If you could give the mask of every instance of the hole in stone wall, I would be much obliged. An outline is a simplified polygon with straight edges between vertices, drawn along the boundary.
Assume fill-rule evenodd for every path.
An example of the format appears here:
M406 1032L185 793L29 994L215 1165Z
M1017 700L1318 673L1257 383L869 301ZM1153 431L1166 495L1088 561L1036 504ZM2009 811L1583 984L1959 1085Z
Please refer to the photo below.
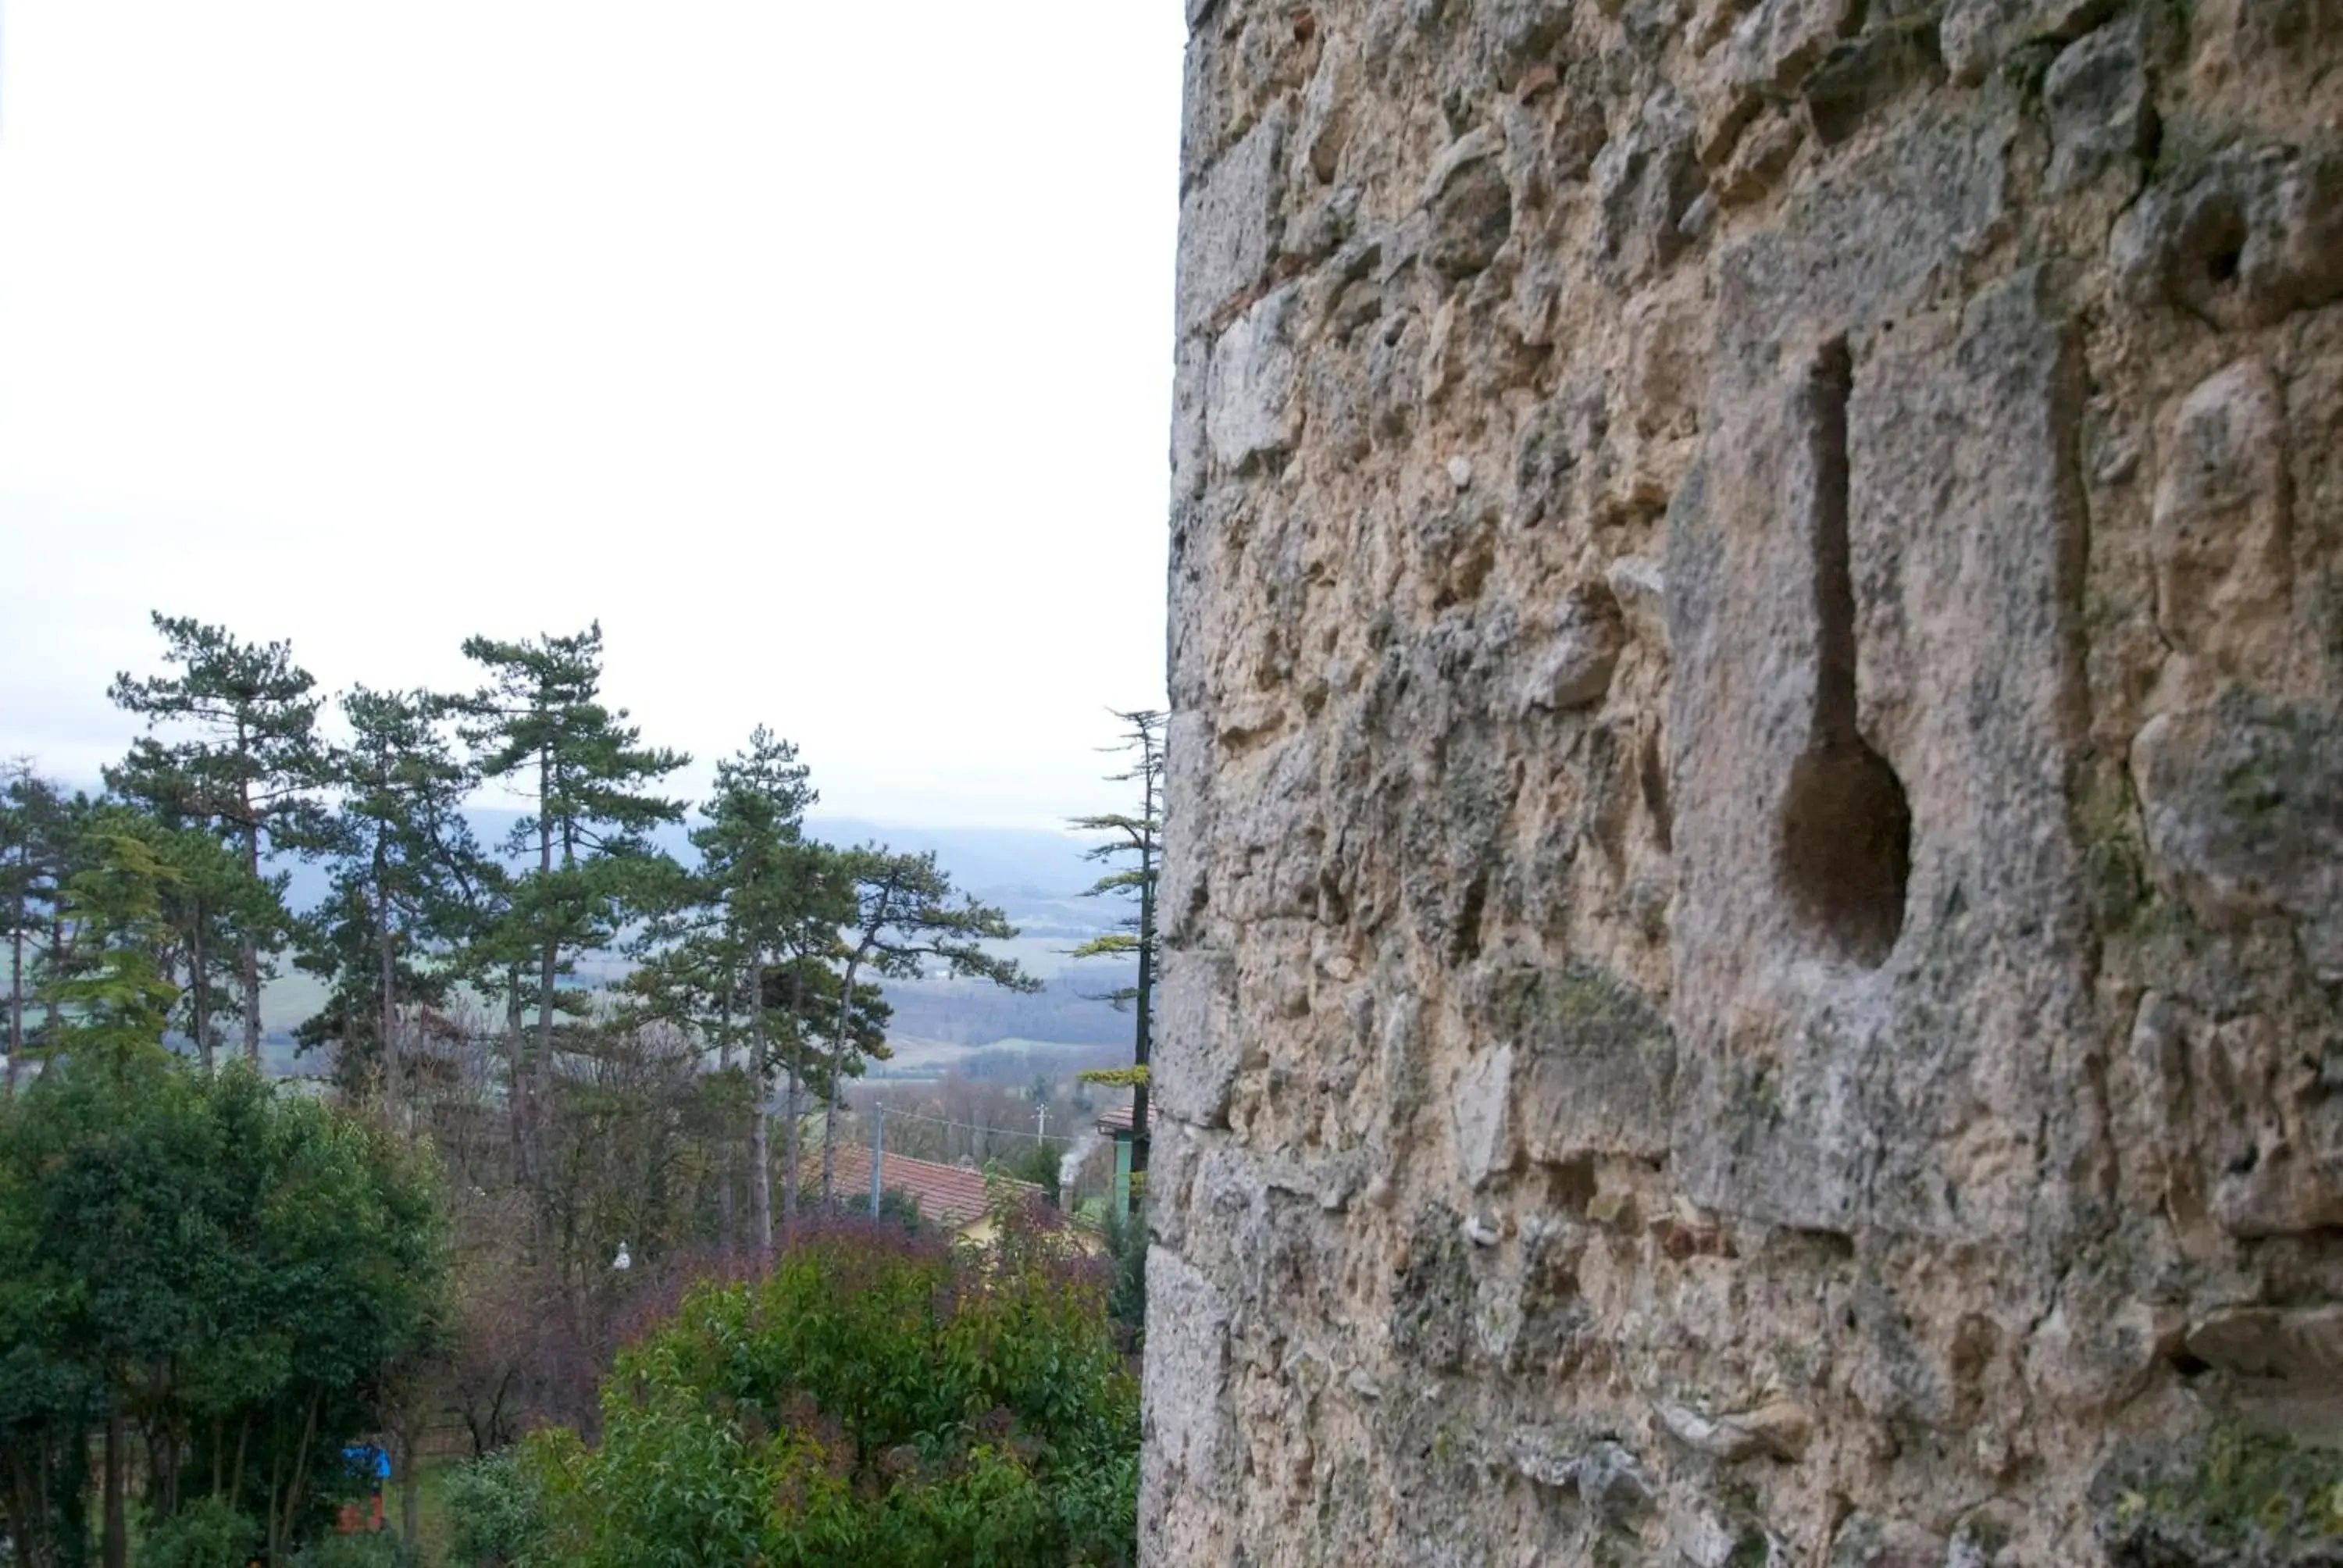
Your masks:
M1810 377L1806 399L1815 472L1814 564L1818 638L1815 709L1807 751L1794 765L1781 815L1781 867L1786 889L1798 917L1840 956L1872 968L1884 961L1901 932L1909 869L1911 823L1906 796L1894 769L1857 730L1857 652L1848 525L1849 488L1847 413L1852 387L1851 354L1843 339L1826 347Z
M2218 290L2237 281L2249 234L2246 213L2232 198L2217 197L2196 214L2182 239L2183 254L2193 260L2207 284Z
M1659 735L1655 729L1645 733L1641 745L1638 762L1639 785L1658 848L1664 852L1672 852L1673 815Z

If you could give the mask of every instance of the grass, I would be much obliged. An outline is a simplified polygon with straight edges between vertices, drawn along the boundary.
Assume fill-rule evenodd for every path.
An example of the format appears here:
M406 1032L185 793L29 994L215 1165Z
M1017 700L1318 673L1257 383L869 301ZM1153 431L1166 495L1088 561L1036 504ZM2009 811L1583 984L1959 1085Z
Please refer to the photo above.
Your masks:
M417 1539L423 1568L456 1568L451 1553L452 1523L447 1502L447 1480L458 1461L448 1459L430 1461L421 1468L417 1491Z
M447 1481L461 1460L455 1458L425 1460L420 1468L417 1501L418 1568L464 1568L452 1554L453 1523L447 1502ZM395 1537L402 1528L402 1487L394 1482L383 1499L387 1532Z

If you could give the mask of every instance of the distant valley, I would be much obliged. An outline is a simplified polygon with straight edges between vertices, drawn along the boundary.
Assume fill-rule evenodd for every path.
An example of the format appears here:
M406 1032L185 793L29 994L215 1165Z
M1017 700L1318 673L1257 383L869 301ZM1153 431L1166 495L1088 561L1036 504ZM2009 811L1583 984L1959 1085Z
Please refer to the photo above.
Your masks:
M873 1069L880 1072L933 1072L995 1045L1083 1064L1128 1055L1132 1020L1098 998L1130 981L1129 966L1104 960L1071 961L1069 950L1114 926L1126 911L1121 900L1083 896L1106 867L1084 858L1084 839L1039 829L886 827L857 818L812 816L806 824L811 836L843 847L876 841L900 851L934 852L958 888L1004 910L1021 934L996 947L1045 981L1040 993L1016 995L980 982L935 978L887 982L886 993L895 1010L889 1033L896 1059ZM277 1071L307 1075L321 1064L295 1055L290 1031L322 1004L324 987L287 964L262 997L268 1064ZM304 913L318 906L328 891L324 869L316 864L286 857L276 868L288 876L287 902ZM500 846L523 814L510 809L478 809L466 813L483 845ZM578 964L575 982L599 988L627 972L623 957L594 955ZM661 849L687 862L694 859L686 827L675 825L654 835Z

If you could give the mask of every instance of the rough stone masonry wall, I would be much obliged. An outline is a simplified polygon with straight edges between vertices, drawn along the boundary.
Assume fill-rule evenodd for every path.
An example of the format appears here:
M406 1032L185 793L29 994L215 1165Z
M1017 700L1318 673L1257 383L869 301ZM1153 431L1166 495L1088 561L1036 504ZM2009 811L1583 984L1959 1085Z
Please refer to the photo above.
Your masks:
M2343 1348L2343 0L1190 0L1172 522L1172 726L1141 1529L1149 1563L2161 1564L2342 1561Z

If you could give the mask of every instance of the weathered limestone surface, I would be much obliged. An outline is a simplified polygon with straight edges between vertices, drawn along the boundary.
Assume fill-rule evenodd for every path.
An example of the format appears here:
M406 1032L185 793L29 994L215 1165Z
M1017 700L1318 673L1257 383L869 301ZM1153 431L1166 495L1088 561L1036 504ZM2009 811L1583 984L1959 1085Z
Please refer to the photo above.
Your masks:
M2343 0L1191 0L1173 460L1172 745L1142 1535L1150 1563L2158 1564L2343 1562Z

